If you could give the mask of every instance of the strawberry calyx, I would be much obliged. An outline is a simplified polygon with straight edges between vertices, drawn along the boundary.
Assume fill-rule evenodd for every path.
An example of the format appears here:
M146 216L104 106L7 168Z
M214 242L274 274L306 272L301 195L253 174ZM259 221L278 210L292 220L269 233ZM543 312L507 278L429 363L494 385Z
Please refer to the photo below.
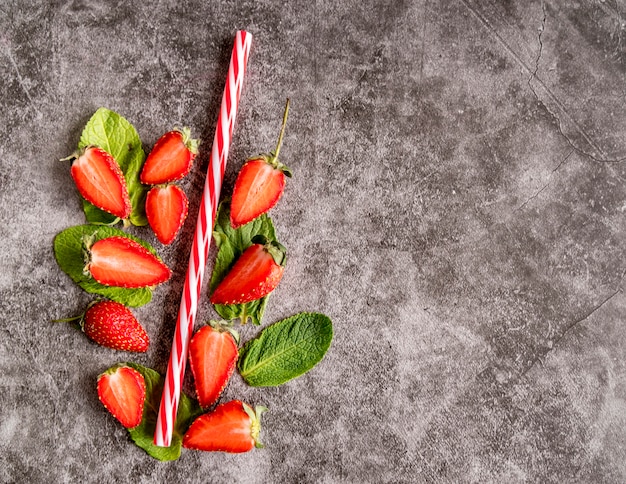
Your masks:
M217 331L222 332L226 332L230 333L233 338L238 346L240 342L240 336L238 332L234 328L234 320L229 321L223 320L210 320L207 324Z
M261 415L267 411L268 411L268 408L264 406L257 406L253 409L245 403L241 402L244 410L249 417L251 422L251 428L250 430L252 439L254 440L256 448L262 448L265 446L260 442L261 420Z
M292 177L292 171L278 159L280 150L281 149L289 110L290 102L289 98L287 98L286 104L283 116L281 128L276 148L268 154L262 154L249 159L246 161L258 160L262 160L271 165L274 169L282 171L287 177Z
M90 250L92 246L97 240L97 232L95 232L90 235L83 235L82 240L82 251L84 264L83 271L83 275L90 276L89 267L91 260Z
M185 146L192 154L197 155L199 151L199 147L201 140L199 139L195 139L191 137L191 129L188 127L174 127L173 130L179 132L182 136L182 141Z
M281 266L285 266L286 260L286 248L276 240L269 240L265 235L259 234L255 236L251 240L253 244L259 244L263 246L265 251L269 253L272 257L277 265Z

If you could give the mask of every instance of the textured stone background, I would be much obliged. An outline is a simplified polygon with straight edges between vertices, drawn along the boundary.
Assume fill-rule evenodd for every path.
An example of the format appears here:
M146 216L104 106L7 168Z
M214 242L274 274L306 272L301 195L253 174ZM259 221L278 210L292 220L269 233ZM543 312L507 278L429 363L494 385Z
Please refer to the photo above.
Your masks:
M201 1L115 2L82 0L45 2L5 0L0 3L0 253L0 482L65 482L626 482L626 257L626 4L623 0L395 1ZM270 300L265 325L302 310L319 310L333 318L336 339L323 362L306 376L274 389L252 389L236 375L224 396L269 406L262 435L266 448L237 456L186 451L177 463L157 463L140 450L97 402L95 376L116 362L130 360L165 371L190 243L191 222L175 245L158 251L176 271L172 282L156 290L153 302L135 311L152 336L149 353L137 357L96 347L69 326L49 321L81 312L89 299L57 266L51 250L54 235L85 220L66 164L58 161L73 151L84 123L100 105L119 111L137 127L147 150L172 125L184 123L205 140L201 157L186 182L194 221L235 29L248 29L255 37L224 189L228 192L245 157L273 148L286 96L293 101L282 157L295 174L272 217L290 256L284 280ZM198 319L214 317L205 297ZM134 232L157 245L147 229ZM253 336L259 328L245 328L244 339Z

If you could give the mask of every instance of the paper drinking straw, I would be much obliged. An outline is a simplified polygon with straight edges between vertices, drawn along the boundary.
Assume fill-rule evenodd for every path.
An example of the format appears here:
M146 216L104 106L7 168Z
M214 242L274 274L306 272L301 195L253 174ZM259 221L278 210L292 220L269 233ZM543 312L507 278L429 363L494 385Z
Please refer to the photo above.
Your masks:
M177 413L180 394L185 371L189 342L192 336L198 301L201 291L203 277L219 200L221 187L236 117L238 104L242 89L252 38L251 34L239 30L236 34L219 114L195 231L180 307L157 420L153 444L163 447L170 447Z

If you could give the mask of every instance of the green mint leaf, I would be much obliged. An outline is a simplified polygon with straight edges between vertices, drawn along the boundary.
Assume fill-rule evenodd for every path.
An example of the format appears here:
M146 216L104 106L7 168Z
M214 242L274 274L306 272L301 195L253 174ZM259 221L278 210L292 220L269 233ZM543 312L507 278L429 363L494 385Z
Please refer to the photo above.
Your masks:
M170 461L178 459L181 453L183 436L193 419L202 413L202 410L196 401L181 392L177 416L170 447L161 447L154 445L153 441L158 413L164 382L164 377L154 370L134 363L124 363L138 371L144 376L146 387L146 397L144 405L142 420L139 426L128 430L131 438L136 445L144 450L155 459L162 461Z
M83 272L85 264L83 249L83 237L94 235L94 242L103 238L117 235L127 237L138 242L156 255L156 251L148 243L117 228L103 225L94 225L90 224L71 227L58 234L54 240L54 251L56 259L61 269L86 292L98 294L128 306L137 307L148 303L152 297L152 290L148 288L126 288L107 286L100 284L91 277Z
M331 343L333 335L332 321L324 314L303 312L285 319L265 328L256 339L250 340L241 348L238 363L238 369L241 375L250 386L278 386L309 371L323 358Z
M80 149L90 146L96 146L108 152L116 160L124 174L132 207L130 222L134 225L143 226L147 225L147 219L145 213L145 198L148 188L140 183L139 175L146 156L143 150L141 141L135 128L127 120L117 113L101 106L94 114L83 129L78 147ZM88 202L84 201L84 209L87 220L91 223L106 224L116 223L119 219L99 209Z
M210 291L212 292L227 274L240 256L252 243L252 239L258 235L263 235L270 241L277 241L273 224L270 218L265 214L247 224L235 229L230 225L230 204L222 201L218 211L213 235L218 251L210 282ZM257 300L245 304L229 305L214 305L216 312L223 318L229 320L240 319L243 324L249 319L256 325L260 325L269 295Z
M87 221L92 224L107 225L112 225L116 224L119 220L119 218L105 211L98 208L86 200L82 199L83 208Z

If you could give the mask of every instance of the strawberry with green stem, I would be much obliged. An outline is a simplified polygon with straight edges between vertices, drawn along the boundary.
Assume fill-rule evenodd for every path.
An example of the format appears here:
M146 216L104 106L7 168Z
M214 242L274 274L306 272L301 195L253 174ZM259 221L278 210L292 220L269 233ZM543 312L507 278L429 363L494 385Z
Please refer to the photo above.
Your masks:
M279 137L275 151L257 156L250 159L244 164L238 175L234 186L231 204L230 219L233 228L237 228L253 220L262 214L267 212L277 204L284 191L286 177L291 177L292 173L285 165L280 162L278 157L282 145L289 108L289 99L287 99Z
M84 314L73 318L59 320L55 322L71 322L76 323L88 338L101 346L117 350L136 352L147 352L149 345L149 337L145 329L138 321L129 308L118 302L105 300L98 300L89 304Z
M269 241L264 235L257 235L252 240L252 244L244 251L224 278L216 287L210 298L212 304L242 304L259 299L269 294L276 288L283 276L286 259L285 248L276 241Z
M217 406L212 412L201 415L192 423L183 438L183 447L190 449L208 451L219 451L233 453L241 453L249 451L256 447L263 447L259 439L261 427L260 420L262 413L268 411L266 407L258 406L253 410L250 406L238 400L234 400Z

